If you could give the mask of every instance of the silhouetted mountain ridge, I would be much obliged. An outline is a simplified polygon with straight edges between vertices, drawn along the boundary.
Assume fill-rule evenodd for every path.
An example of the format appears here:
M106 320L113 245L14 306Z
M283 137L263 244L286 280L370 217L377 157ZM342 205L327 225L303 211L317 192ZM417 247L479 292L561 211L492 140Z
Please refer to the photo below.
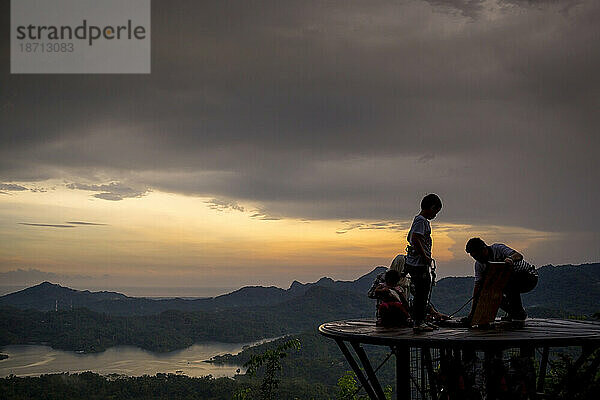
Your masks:
M22 309L34 309L42 311L58 309L65 310L84 307L94 311L115 315L145 315L156 314L169 310L178 310L186 312L201 311L216 311L237 308L260 307L271 306L290 301L304 295L314 288L322 288L337 292L356 293L364 297L377 274L385 271L385 267L379 267L353 281L336 281L328 277L324 277L315 282L307 283L293 281L288 289L275 287L251 286L244 287L230 293L210 298L192 300L178 299L154 299L131 297L119 293L106 291L102 292L79 291L47 282L13 293L0 297L0 306L10 306ZM531 316L547 316L551 314L570 315L590 315L600 310L600 263L578 265L544 266L538 270L540 278L538 285L534 291L523 295L523 301ZM432 294L432 302L442 312L453 313L472 296L473 277L446 277L437 282ZM465 315L469 309L468 305L456 315Z
M179 310L170 310L151 315L117 316L81 308L56 312L52 311L24 310L6 306L1 310L0 327L0 345L46 343L54 348L97 352L116 345L132 345L155 351L169 351L187 347L195 343L211 341L232 342L243 342L316 329L324 320L367 317L372 315L371 300L361 293L339 290L318 286L307 288L304 294L273 305L240 307L222 310L188 312Z
M541 317L577 315L591 315L600 310L600 262L578 265L546 265L538 269L539 279L537 287L532 291L522 295L523 303L531 317ZM432 302L437 308L446 313L452 313L464 304L472 295L473 277L448 277L440 280L434 288L432 295ZM470 308L469 304L457 315L466 315Z
M115 345L133 345L156 351L167 351L185 347L194 343L215 340L229 342L239 342L305 331L314 331L319 324L327 321L350 318L374 317L376 302L366 297L366 291L377 274L386 268L377 268L355 281L336 281L326 278L310 283L293 282L287 290L274 287L246 287L228 294L209 299L191 300L156 300L128 297L118 293L79 291L46 282L1 298L0 345L46 342L56 348L96 352ZM540 283L535 290L523 296L529 316L565 318L576 315L592 315L600 310L600 264L589 264L581 266L540 267ZM442 312L451 313L466 302L471 296L473 277L448 277L438 281L433 292L433 302ZM40 304L46 307L45 311L12 307L8 302L17 300L26 305L36 304L34 296L44 297ZM62 303L68 305L73 301L73 311L68 308L53 312L59 296ZM91 307L75 306L77 299L88 303ZM460 315L469 312L468 304Z
M11 294L0 297L0 304L13 306L24 309L28 308L39 309L40 301L45 301L45 309L53 309L57 307L61 309L70 308L73 303L81 307L95 302L123 300L132 298L120 293L104 291L94 292L87 290L82 291L73 289L46 281L37 285Z
M115 315L144 315L155 314L169 310L192 311L216 311L230 308L268 306L284 302L303 295L310 289L316 287L325 287L336 290L366 293L376 275L386 268L379 267L354 281L336 281L327 277L321 278L317 282L303 284L297 281L293 282L289 289L283 289L272 286L268 287L258 286L247 286L230 293L210 298L191 300L177 298L173 299L162 299L158 300L145 298L131 297L115 292L95 292L75 290L47 282L13 293L0 297L0 306L9 306L21 309L33 309L43 311L56 310L67 310L84 307L94 311Z

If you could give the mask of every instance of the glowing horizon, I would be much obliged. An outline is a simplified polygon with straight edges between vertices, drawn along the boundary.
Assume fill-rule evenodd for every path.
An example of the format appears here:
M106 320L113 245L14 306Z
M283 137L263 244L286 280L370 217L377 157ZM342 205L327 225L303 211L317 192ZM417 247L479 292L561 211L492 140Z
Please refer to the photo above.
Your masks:
M153 191L144 196L115 202L94 198L88 192L69 189L63 184L54 182L53 189L42 192L23 191L0 197L0 216L3 228L1 272L30 268L53 273L99 277L105 275L142 285L157 284L192 286L203 282L211 286L241 286L245 284L275 284L284 286L293 280L310 281L325 276L341 279L354 279L380 265L388 265L395 255L404 252L407 232L415 210L400 221L362 220L314 220L268 217L261 213L259 204L239 204L235 207L217 206L208 198ZM472 235L488 238L511 237L511 244L525 253L533 244L557 236L551 233L512 227L493 226L489 227L443 223L443 211L433 223L434 256L439 264L438 276L471 275L472 262L464 252L464 243Z
M472 275L473 263L463 249L468 237L479 236L489 243L502 242L516 249L535 265L600 262L600 190L598 101L600 54L597 49L600 26L593 17L600 13L600 2L563 0L534 2L497 0L448 2L411 0L378 4L333 2L326 7L305 7L292 2L258 7L245 1L233 8L225 2L152 2L151 14L165 16L152 24L152 72L148 74L12 74L5 69L0 92L0 115L3 144L0 148L0 273L28 268L68 275L84 275L113 284L213 286L274 285L285 287L293 280L313 281L325 275L335 279L355 279L405 251L406 232L424 194L437 193L444 207L432 224L438 277Z

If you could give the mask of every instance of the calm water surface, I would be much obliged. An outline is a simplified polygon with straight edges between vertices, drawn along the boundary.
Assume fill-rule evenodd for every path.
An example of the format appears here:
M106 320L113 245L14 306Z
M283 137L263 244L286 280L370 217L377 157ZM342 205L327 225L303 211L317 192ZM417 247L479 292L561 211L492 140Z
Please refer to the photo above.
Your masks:
M13 374L19 376L34 376L44 374L67 372L73 373L92 371L104 375L114 373L132 376L151 375L158 373L175 373L179 371L191 377L210 375L217 377L228 376L234 376L238 367L244 372L243 367L236 365L217 365L204 362L214 356L228 353L235 354L239 353L245 346L258 344L265 341L233 344L212 342L194 345L188 348L167 353L156 353L130 346L120 346L111 348L101 353L91 354L79 354L75 352L58 350L53 349L47 346L33 345L18 345L6 346L0 349L0 353L7 354L10 358L0 361L0 376L4 377Z

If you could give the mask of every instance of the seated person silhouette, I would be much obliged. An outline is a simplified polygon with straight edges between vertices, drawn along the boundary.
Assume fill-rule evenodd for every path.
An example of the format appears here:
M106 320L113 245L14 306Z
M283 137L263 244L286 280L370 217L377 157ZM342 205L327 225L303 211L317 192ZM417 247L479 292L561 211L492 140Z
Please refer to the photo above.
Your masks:
M379 317L377 321L377 325L386 327L397 326L409 326L411 322L408 304L408 301L405 296L402 287L398 285L400 281L400 274L397 270L389 269L384 276L384 281L377 286L374 292L375 297L378 301L378 313Z
M381 325L381 319L379 311L379 307L381 300L376 294L376 289L385 283L385 275L388 271L393 270L398 271L400 277L399 281L396 285L396 289L400 289L404 296L404 298L409 300L404 304L408 304L407 308L410 313L412 308L411 293L414 293L414 285L404 271L404 265L405 255L399 253L393 260L388 270L377 275L371 287L367 293L368 298L377 299L377 304L376 308L377 312L377 325ZM427 307L427 312L426 321L444 321L449 319L450 317L440 312L430 303Z

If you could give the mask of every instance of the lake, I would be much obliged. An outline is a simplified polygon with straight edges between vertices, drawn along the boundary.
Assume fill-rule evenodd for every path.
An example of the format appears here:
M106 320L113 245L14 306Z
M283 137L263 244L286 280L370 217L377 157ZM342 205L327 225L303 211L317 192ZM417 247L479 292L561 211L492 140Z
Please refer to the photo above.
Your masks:
M131 346L119 346L108 349L102 353L86 354L80 354L70 351L57 350L47 346L35 345L12 345L1 348L0 353L7 354L10 358L0 361L0 376L5 377L11 374L19 376L34 376L45 374L66 372L75 373L91 371L104 375L115 373L131 376L152 375L159 373L175 373L179 371L188 376L195 377L210 375L216 377L233 376L239 367L244 373L244 368L237 365L218 365L204 362L212 357L228 353L237 354L246 346L251 346L270 340L270 339L249 343L225 343L211 342L194 345L185 349L164 353L155 353Z

